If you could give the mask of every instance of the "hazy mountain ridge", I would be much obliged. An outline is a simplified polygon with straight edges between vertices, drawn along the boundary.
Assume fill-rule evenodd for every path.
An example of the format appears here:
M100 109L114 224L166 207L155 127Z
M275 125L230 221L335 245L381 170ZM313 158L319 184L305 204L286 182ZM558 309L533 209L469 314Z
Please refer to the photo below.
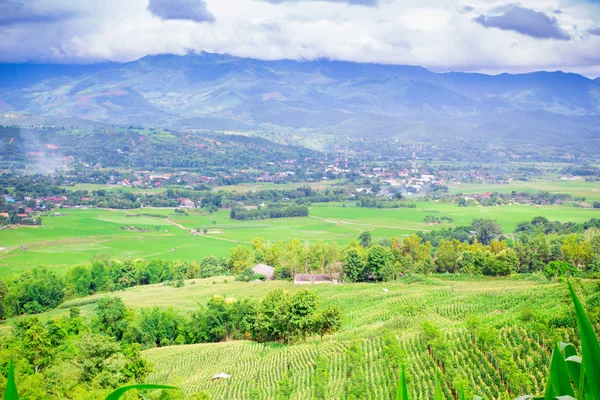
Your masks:
M592 80L576 74L557 72L541 72L514 75L502 74L493 76L473 73L435 73L421 67L353 63L336 61L264 61L203 53L196 55L177 56L169 55L148 56L126 64L109 63L86 66L66 66L63 74L58 66L0 65L0 104L3 111L12 110L59 119L81 119L105 123L158 125L192 129L285 131L294 130L361 136L384 135L410 136L417 133L412 127L419 126L419 136L456 136L514 140L543 141L544 137L572 144L600 135L600 79Z

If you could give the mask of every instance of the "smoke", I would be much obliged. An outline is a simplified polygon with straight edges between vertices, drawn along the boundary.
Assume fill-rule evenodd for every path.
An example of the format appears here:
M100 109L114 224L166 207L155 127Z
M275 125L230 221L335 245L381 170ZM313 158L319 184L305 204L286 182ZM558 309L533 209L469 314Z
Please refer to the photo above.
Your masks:
M20 128L18 136L21 143L22 154L27 163L26 170L31 173L48 174L52 174L57 171L65 169L66 165L63 161L63 156L60 151L60 146L47 139L51 136L48 131L33 129Z

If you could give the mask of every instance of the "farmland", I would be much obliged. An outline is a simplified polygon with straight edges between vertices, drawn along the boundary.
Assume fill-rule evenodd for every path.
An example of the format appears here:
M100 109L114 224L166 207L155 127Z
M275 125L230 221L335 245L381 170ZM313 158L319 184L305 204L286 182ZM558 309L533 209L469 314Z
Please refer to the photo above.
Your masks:
M552 220L582 222L598 216L598 210L556 206L541 207L518 205L499 207L476 207L462 208L452 204L438 204L434 202L417 202L417 208L385 209L358 208L350 204L331 203L311 205L309 217L272 220L244 221L231 220L226 209L213 213L191 212L187 215L175 215L172 209L107 210L103 209L63 209L62 215L44 217L42 226L13 228L0 231L0 276L6 276L41 264L61 271L67 266L86 261L96 254L104 253L117 258L153 258L197 260L208 254L227 256L230 248L239 244L248 244L256 237L262 237L269 241L289 241L295 238L308 241L335 241L343 245L356 238L361 231L370 231L375 239L405 236L420 230L426 231L452 225L431 225L423 222L425 215L447 216L454 219L453 225L467 225L475 218L487 218L498 219L506 233L512 232L518 223L540 215ZM191 235L189 229L207 228L207 235ZM120 229L124 226L132 226L137 229Z
M570 180L548 179L546 180L524 181L514 181L507 184L468 184L470 183L457 184L449 186L450 193L462 193L466 194L473 193L481 193L486 191L504 193L509 193L513 191L520 192L531 192L546 191L554 194L563 193L567 193L574 197L584 197L589 201L596 201L600 200L600 184L597 182L586 182L582 180Z
M384 333L391 333L398 341L406 363L411 398L432 398L433 376L437 367L428 353L421 323L427 321L442 328L442 340L447 347L445 383L446 398L450 398L450 389L462 381L472 391L489 399L509 398L517 389L509 385L497 366L497 350L486 347L475 340L475 330L494 328L489 334L513 354L516 367L528 375L519 393L538 393L542 391L550 352L555 340L574 341L575 337L572 327L545 331L541 324L567 314L570 306L565 285L520 278L502 279L437 277L408 277L398 282L313 287L324 304L335 304L343 310L343 328L331 337L323 340L316 338L290 346L242 341L154 348L143 352L144 357L154 363L154 369L147 382L176 384L189 394L201 391L206 392L214 399L240 399L245 398L274 399L284 375L289 374L294 392L292 399L311 399L315 397L314 368L318 354L326 357L328 368L326 392L331 399L345 398L347 359L347 348L356 342L364 353L365 399L391 398L395 384L394 372L387 354ZM228 298L261 297L270 289L277 288L293 291L298 289L288 282L246 283L228 281L225 277L189 281L181 288L160 285L132 288L115 294L123 299L127 306L137 310L146 307L173 308L190 312L216 295ZM211 382L212 375L221 372L231 374L231 380ZM90 305L83 308L89 312L94 308Z

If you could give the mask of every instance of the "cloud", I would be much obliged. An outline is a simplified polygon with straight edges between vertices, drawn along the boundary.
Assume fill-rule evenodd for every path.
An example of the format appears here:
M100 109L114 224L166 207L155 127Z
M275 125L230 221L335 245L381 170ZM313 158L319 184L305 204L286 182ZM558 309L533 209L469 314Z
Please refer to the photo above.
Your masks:
M49 23L56 22L73 17L76 13L60 9L60 7L44 7L43 3L36 7L36 3L30 2L26 3L20 0L0 0L0 25L9 25L23 23Z
M489 16L481 15L473 20L485 27L514 31L531 37L543 39L549 39L568 40L572 38L559 27L556 18L547 16L546 14L531 9L515 6L502 14L497 16Z
M597 29L591 29L587 32L592 35L600 36L600 28L595 28Z
M214 16L208 9L206 2L203 0L149 0L148 9L152 14L164 20L189 20L197 22L214 22L215 20Z
M337 3L345 3L351 5L374 6L378 4L379 0L319 0L321 1L325 1ZM261 0L269 3L276 4L288 3L306 1L304 2L311 1L320 1L318 0Z
M514 9L518 1L557 19L556 25L561 27L572 40L541 40L535 36L518 34L500 29L486 29L471 20L478 15L500 16L511 10L492 12L493 8L503 6L500 0L456 0L379 0L376 6L356 6L345 0L332 1L288 0L281 3L253 0L203 0L214 23L191 23L189 17L195 13L181 11L191 4L198 6L199 1L176 2L178 13L174 15L171 9L149 12L149 0L21 0L34 15L72 15L59 21L17 22L0 26L0 62L89 63L103 61L129 62L150 54L185 54L190 51L224 53L242 57L273 60L282 59L308 60L321 58L362 62L420 65L436 71L468 71L492 73L543 70L560 70L583 73L592 77L600 76L600 36L588 31L600 27L600 7L596 4L571 0L505 0ZM561 15L552 14L559 1ZM173 7L173 1L165 1L159 4ZM468 12L462 10L466 6L473 8ZM0 0L0 4L6 5L8 0Z

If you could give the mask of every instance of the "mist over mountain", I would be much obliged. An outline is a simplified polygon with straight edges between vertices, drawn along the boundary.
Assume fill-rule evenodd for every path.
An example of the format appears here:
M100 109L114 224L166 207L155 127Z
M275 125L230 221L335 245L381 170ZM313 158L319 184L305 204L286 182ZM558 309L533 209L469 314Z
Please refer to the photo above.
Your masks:
M44 116L44 121L81 120L113 124L129 124L205 130L317 133L367 137L376 136L393 136L417 140L454 137L483 139L487 141L512 140L537 144L586 145L597 142L600 135L600 79L592 80L577 74L558 72L489 75L473 73L435 73L418 66L381 65L322 60L316 61L265 61L206 53L182 56L168 55L148 56L126 64L109 63L73 66L22 64L0 64L0 118L5 125L16 115Z

